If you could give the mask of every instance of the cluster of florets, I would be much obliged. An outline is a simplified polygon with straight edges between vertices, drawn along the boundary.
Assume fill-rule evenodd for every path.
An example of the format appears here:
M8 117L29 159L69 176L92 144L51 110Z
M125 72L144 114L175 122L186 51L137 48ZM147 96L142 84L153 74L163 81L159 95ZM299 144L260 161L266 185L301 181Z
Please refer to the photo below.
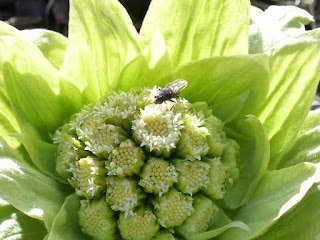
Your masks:
M113 92L98 101L85 107L55 133L54 141L57 145L57 157L56 170L62 177L66 178L81 198L79 214L79 222L83 232L98 240L119 238L119 234L124 239L174 239L175 234L183 236L204 232L210 228L218 210L213 200L223 198L225 192L239 176L239 146L235 141L226 138L226 134L223 130L223 123L217 118L213 116L206 103L190 103L184 99L173 101L168 100L160 104L154 103L154 98L157 93L157 88L152 89L141 89L128 92Z

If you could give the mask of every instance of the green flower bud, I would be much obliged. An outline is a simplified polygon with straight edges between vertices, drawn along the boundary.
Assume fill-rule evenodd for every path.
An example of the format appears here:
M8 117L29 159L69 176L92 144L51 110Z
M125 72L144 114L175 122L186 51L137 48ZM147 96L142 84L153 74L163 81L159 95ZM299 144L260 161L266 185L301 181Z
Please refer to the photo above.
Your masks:
M181 224L185 221L188 216L190 216L193 210L192 204L193 200L192 197L183 194L174 188L170 188L168 193L160 197L156 197L152 202L154 206L154 212L157 218L160 225L166 228L169 228L177 226Z
M143 187L145 191L149 193L153 193L161 195L168 192L173 183L177 181L177 174L174 166L170 163L162 159L151 157L144 166L141 172L140 177L139 185Z
M71 129L75 129L76 132L78 136L78 138L84 142L89 140L94 133L95 130L99 127L103 125L104 125L104 119L101 117L95 116L93 112L92 113L94 105L95 104L90 104L86 106L79 113L75 114L74 120L70 123L71 127Z
M178 181L175 185L175 187L183 193L192 195L199 191L202 188L206 188L209 182L208 173L209 173L210 165L204 162L198 160L192 161L185 160L179 159L175 159L174 158L173 163L178 173Z
M117 211L125 212L125 216L128 216L128 214L133 214L133 210L139 205L141 204L141 200L146 196L138 185L138 181L133 179L122 178L111 176L107 178L106 182L107 186L106 197L106 201L111 205L111 209Z
M107 173L103 161L99 161L96 157L87 157L86 158L82 158L78 161L75 162L75 165L72 165L70 169L73 175L72 179L67 179L70 183L75 189L77 195L90 199L95 198L99 198L102 194L105 189L106 182L105 178Z
M186 158L192 161L196 159L201 160L201 157L205 156L209 150L209 146L207 142L206 138L209 134L208 129L203 126L203 121L195 115L186 114L184 118L185 124L185 128L182 129L181 134L181 138L177 146L176 155L182 158Z
M122 127L127 130L130 130L131 126L131 122L134 118L134 116L138 110L137 106L138 102L138 94L133 92L127 93L123 91L118 93L114 92L109 93L108 95L99 101L93 109L94 115L103 118L107 123Z
M193 109L193 113L197 115L199 117L203 118L207 118L211 116L212 116L212 110L208 108L208 104L205 102L196 102L192 104Z
M222 162L230 167L229 172L229 177L234 180L238 179L238 178L240 174L239 166L240 162L240 148L236 141L235 141L231 139L227 139L227 144L221 157L221 160Z
M127 216L123 213L120 213L118 224L122 238L126 240L148 240L152 239L152 237L156 235L159 229L159 226L154 215L149 207L145 207L141 206L134 211L132 215Z
M189 103L186 99L182 98L180 100L174 104L172 110L173 108L174 113L176 114L180 113L182 116L183 119L186 114L194 113L193 112L193 104Z
M93 130L92 129L92 134L88 140L89 141L85 141L86 149L84 150L88 150L100 158L106 158L110 155L109 154L114 148L118 147L120 143L128 138L128 136L127 132L120 127L112 125L106 124L103 125Z
M223 130L223 126L224 128L222 121L216 117L213 116L207 117L204 122L204 126L209 130L209 134L207 137L207 141L210 148L207 154L208 157L219 157L221 156L226 145L226 135L224 131Z
M59 134L59 139L55 140L58 141L57 149L56 164L56 170L58 174L66 179L72 177L72 174L70 170L71 165L73 165L75 161L77 161L80 157L78 153L80 150L84 148L84 147L83 143L78 140L74 137L70 135L62 133L63 134Z
M112 240L117 239L116 233L116 229L117 223L114 217L114 212L110 208L109 204L102 198L98 200L80 200L80 209L78 212L79 220L79 224L81 227L83 232L93 237L94 240L106 240L104 239Z
M166 230L161 230L163 231L159 231L152 239L153 240L176 240L176 239L173 235L173 234Z
M215 204L209 199L203 195L202 194L198 194L193 197L194 199L193 204L194 212L180 225L175 228L178 234L187 238L189 235L205 232L213 222L214 219L216 215L219 210Z
M151 104L146 106L144 110L140 110L140 113L132 123L133 137L137 144L144 147L155 156L161 156L165 158L169 157L172 151L175 147L180 138L180 130L183 126L183 121L180 120L181 114L176 114L171 110L170 103L165 103L161 104Z
M202 191L203 193L213 199L222 199L226 190L229 185L229 179L228 175L229 167L225 164L223 164L220 160L220 158L204 158L203 161L209 164L210 168L208 176L210 181L206 188L203 188Z
M108 170L108 175L115 175L119 177L131 176L135 174L138 175L146 157L142 149L136 146L136 144L132 140L128 139L120 143L119 147L113 150L109 156L108 160L106 163L106 167Z

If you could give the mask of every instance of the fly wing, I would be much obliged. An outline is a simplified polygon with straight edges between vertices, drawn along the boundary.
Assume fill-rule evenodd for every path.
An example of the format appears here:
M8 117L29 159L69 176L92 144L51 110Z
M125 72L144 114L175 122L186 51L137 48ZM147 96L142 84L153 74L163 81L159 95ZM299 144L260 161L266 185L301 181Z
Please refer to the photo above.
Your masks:
M170 88L174 93L178 94L187 86L188 82L186 80L182 79L177 79L175 80L171 82L170 82L163 87L166 88Z

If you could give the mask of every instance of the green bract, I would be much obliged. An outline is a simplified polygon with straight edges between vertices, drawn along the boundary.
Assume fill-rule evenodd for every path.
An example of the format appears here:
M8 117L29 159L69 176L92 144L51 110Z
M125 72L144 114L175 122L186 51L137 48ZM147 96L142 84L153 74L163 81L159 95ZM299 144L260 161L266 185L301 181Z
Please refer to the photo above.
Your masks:
M320 230L316 223L320 221L319 161L320 112L309 112L320 76L320 30L304 31L304 25L311 21L311 15L295 7L271 7L265 12L250 7L249 0L230 1L220 0L152 1L139 33L135 29L125 9L117 0L98 0L74 1L70 3L69 39L45 29L20 31L0 21L0 220L0 239L77 239L81 240L98 239L213 239L316 239L320 234ZM165 84L180 77L189 83L175 102L154 103L154 97Z

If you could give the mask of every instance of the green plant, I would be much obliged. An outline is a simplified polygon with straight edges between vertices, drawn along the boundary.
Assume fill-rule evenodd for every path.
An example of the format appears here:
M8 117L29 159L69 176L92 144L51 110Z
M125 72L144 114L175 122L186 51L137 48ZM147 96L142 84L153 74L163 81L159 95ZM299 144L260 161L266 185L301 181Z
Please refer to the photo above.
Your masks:
M152 2L139 34L135 30L127 13L117 0L75 1L71 2L69 38L44 30L19 31L0 22L0 120L0 193L1 239L90 239L89 235L99 239L112 239L119 233L125 238L146 239L170 239L174 238L199 239L300 239L314 239L320 234L316 223L320 217L319 197L319 112L309 112L320 75L320 30L304 31L303 25L311 20L310 15L296 8L272 8L264 13L253 8L249 17L250 1L198 0L177 1L169 0ZM188 87L180 93L184 99L174 103L154 104L155 85L162 86L177 78L188 80ZM146 129L140 121L146 123L151 119L159 119L163 129L170 125L174 128L170 144L157 148L143 137ZM119 153L133 157L131 169L118 157ZM179 202L182 217L167 219ZM161 173L167 176L159 186L151 177ZM201 146L198 152L189 148L191 143ZM265 24L261 19L273 19L270 25ZM109 143L97 148L96 142ZM193 134L197 134L197 141L191 141ZM112 114L96 115L111 110ZM127 111L131 106L135 106L134 111Z

